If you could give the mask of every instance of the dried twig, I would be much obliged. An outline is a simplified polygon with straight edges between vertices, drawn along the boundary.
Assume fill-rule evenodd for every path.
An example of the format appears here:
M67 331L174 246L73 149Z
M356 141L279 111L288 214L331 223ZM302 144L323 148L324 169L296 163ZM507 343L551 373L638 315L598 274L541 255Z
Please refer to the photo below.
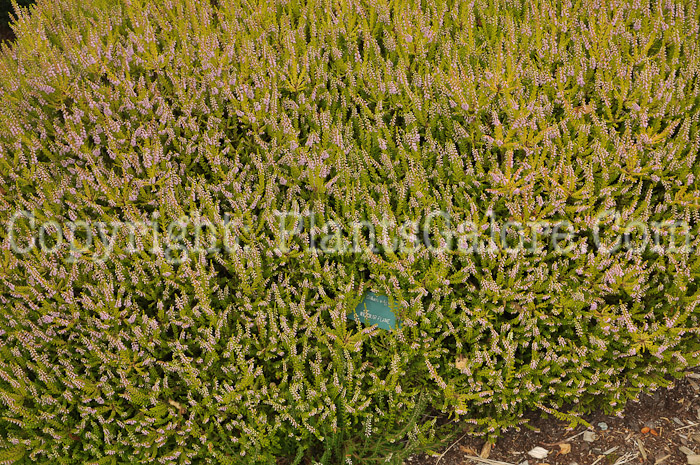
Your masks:
M700 425L700 422L696 422L698 423L692 423L692 424L677 428L673 431L678 431L683 430L688 428L692 428L692 427Z
M630 462L636 459L639 455L639 453L627 453L616 460L613 465L622 465Z
M592 465L596 465L599 462L605 458L611 453L618 449L619 447L620 446L616 446L606 451L595 460ZM624 463L626 463L630 460L625 459L624 461L620 462L620 460L632 454L625 454L625 455L621 457L616 461L614 465L620 465ZM640 454L636 454L635 457L639 455Z
M515 465L511 463L494 460L482 458L482 457L467 455L466 458L474 461L483 463L489 465Z
M441 460L449 450L450 450L465 437L469 433L467 432L458 439L443 452L439 457L435 463L435 465L438 465Z
M544 445L550 446L554 446L562 444L578 437L579 436L583 435L588 429L586 429L582 431L568 438L567 438L555 443L544 443Z

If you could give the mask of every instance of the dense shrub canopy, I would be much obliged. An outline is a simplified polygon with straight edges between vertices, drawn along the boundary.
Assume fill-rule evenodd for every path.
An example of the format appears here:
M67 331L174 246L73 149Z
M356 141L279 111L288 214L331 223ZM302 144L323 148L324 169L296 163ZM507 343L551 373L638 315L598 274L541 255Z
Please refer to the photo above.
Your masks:
M60 463L271 463L278 457L369 463L383 453L376 444L419 445L430 438L432 424L421 415L431 406L485 433L520 424L523 411L534 408L571 421L596 404L616 409L642 389L656 387L698 361L698 191L700 12L697 1L347 1L43 0L18 20L16 44L4 47L0 64L0 356L0 459ZM389 332L346 319L370 288L389 297L402 325ZM375 235L347 233L357 221L376 226ZM212 250L196 252L196 231ZM647 225L649 234L658 244L641 247ZM598 241L620 243L616 251L603 248Z

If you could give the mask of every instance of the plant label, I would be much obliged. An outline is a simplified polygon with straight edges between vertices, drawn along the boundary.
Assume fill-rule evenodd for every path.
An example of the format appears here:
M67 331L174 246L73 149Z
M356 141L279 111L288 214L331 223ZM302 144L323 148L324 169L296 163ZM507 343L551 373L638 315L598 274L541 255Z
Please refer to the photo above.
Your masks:
M366 325L377 325L380 329L391 330L399 325L395 314L390 307L388 297L371 292L367 292L362 300L355 309L353 313L349 314L349 318L355 321L361 320Z

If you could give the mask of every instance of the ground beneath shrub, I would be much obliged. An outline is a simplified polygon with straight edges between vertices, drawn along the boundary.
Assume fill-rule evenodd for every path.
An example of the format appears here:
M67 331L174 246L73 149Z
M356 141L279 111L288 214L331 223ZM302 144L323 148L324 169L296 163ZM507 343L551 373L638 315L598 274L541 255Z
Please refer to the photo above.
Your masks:
M14 40L14 34L10 28L5 24L0 24L0 43L4 42L6 40Z
M559 465L612 465L633 464L670 465L700 464L700 444L700 370L695 370L670 388L658 391L650 395L643 395L639 402L630 402L620 416L611 416L595 413L584 417L593 428L580 427L574 430L567 430L567 424L553 419L543 419L533 416L530 424L536 429L507 432L489 451L483 439L464 437L447 448L438 456L413 456L406 461L404 465L468 465L475 464L498 465L536 465L540 464ZM543 450L532 450L539 447Z

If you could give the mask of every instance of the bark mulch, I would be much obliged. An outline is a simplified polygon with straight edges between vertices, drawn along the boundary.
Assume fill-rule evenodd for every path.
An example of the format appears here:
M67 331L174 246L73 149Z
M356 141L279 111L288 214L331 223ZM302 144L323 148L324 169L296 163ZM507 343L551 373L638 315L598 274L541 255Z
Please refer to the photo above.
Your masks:
M638 402L630 402L619 416L611 416L596 412L585 417L591 428L580 427L574 430L567 429L568 424L551 418L545 419L533 414L530 423L534 430L524 429L507 432L491 447L482 438L464 437L435 456L413 456L406 461L404 465L540 465L620 465L624 464L663 465L700 465L700 370L695 370L672 386L641 397Z

